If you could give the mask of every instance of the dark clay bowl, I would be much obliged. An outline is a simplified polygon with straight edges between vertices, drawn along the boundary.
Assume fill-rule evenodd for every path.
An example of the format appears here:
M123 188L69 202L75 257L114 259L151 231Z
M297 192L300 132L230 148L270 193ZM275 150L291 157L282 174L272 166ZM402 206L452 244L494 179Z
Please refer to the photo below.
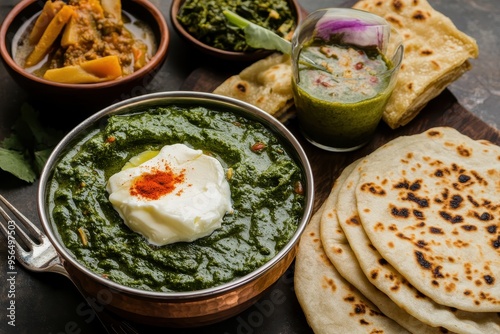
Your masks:
M215 58L232 61L249 62L259 60L269 55L273 52L269 50L257 50L249 52L238 52L219 49L206 44L200 41L190 34L179 21L177 18L177 14L185 0L173 0L172 3L170 13L170 17L174 28L181 37L190 45L195 49ZM297 24L303 20L305 16L305 13L296 0L288 0L291 10L295 15Z
M152 79L158 69L163 63L166 57L169 41L169 33L165 18L157 8L147 0L122 0L122 10L132 14L137 18L149 24L155 36L157 44L157 51L148 64L132 74L112 81L88 84L68 84L52 82L36 76L26 71L12 59L12 43L14 36L24 22L41 11L45 1L31 0L21 0L9 13L0 27L0 54L7 70L14 80L27 92L30 99L36 103L64 111L70 115L76 110L89 113L119 100L121 96L130 96L132 91L145 87Z

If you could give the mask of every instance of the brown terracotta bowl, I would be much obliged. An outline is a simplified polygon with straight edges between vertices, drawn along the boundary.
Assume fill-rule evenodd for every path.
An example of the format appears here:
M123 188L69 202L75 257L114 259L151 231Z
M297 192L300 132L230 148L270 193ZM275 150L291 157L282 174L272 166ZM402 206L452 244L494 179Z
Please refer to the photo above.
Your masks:
M312 213L314 194L312 170L305 153L297 140L282 123L267 113L247 103L231 98L210 93L192 92L164 92L145 95L117 103L94 114L78 125L59 143L50 156L41 175L38 193L38 209L43 229L59 257L50 262L56 265L52 270L67 275L85 295L98 300L110 311L133 322L158 326L191 327L206 325L224 320L241 312L257 301L285 272L295 257L298 241ZM218 286L195 291L179 292L153 292L125 286L112 281L93 272L81 264L65 246L54 226L51 213L52 205L49 200L51 178L59 161L81 138L98 124L102 126L110 115L121 115L147 110L152 107L185 104L228 111L261 123L277 137L302 170L303 175L304 209L298 223L298 228L286 245L269 261L249 274Z
M225 60L240 61L255 61L263 58L272 53L272 51L266 50L258 50L247 52L240 52L223 50L206 44L200 41L189 33L179 21L176 14L178 13L185 0L173 0L171 5L170 16L173 26L178 33L185 41L196 49L208 55ZM288 0L291 10L295 15L297 24L303 20L305 16L305 13L296 0Z
M147 0L122 0L122 7L123 11L130 13L140 20L149 24L156 38L157 51L147 65L132 74L112 81L88 84L68 84L52 82L36 76L28 72L14 61L12 57L12 44L14 37L25 21L36 15L41 11L45 1L33 0L21 0L9 13L0 27L0 54L7 70L12 77L28 94L30 98L34 101L54 107L63 107L70 115L75 108L81 109L88 108L95 111L115 101L119 100L121 96L130 96L132 91L145 86L150 82L158 69L163 63L166 57L169 41L169 33L166 21L161 12Z

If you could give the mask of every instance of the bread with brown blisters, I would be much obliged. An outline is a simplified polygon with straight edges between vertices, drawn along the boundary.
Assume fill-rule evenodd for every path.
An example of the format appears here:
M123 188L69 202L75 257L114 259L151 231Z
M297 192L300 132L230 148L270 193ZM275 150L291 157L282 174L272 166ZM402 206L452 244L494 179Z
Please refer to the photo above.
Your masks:
M469 312L446 306L437 303L419 291L415 287L381 256L366 234L360 222L355 191L360 175L363 171L362 166L369 168L371 158L377 156L377 151L371 155L365 157L361 166L357 166L348 175L336 191L337 196L333 190L325 203L326 207L321 220L321 238L327 255L345 279L355 286L387 315L414 333L437 333L450 332L460 334L473 334L500 333L500 323L497 313L491 312ZM407 142L418 137L399 137L382 148L387 158L392 157L395 150L399 150L403 141ZM402 256L398 262L411 260ZM423 145L427 144L421 135L419 139L424 140Z
M294 284L296 295L308 322L315 334L345 333L368 334L380 333L387 334L405 334L410 333L383 313L355 288L344 279L329 260L324 251L320 237L320 220L323 207L321 207L312 218L302 236L298 248L295 267Z
M214 93L235 98L239 100L247 102L262 109L277 118L281 117L293 104L292 79L292 70L290 56L274 53L267 57L252 64L243 70L239 74L230 77L214 90Z
M425 0L361 0L355 4L353 8L364 10L384 17L399 33L403 37L405 49L404 57L396 86L383 115L383 119L392 129L405 125L415 118L430 100L437 96L451 83L456 80L465 72L470 69L469 58L476 58L478 54L478 47L475 40L459 30L449 18L436 10Z
M357 289L376 306L382 312L401 326L412 333L427 334L444 334L440 325L429 325L412 316L408 311L409 305L404 307L400 307L395 303L385 294L372 284L362 271L337 217L343 212L339 212L338 207L338 202L339 196L349 193L349 188L353 187L352 175L356 173L356 168L359 162L359 160L352 163L344 169L334 184L333 188L325 202L323 203L320 224L320 233L321 241L325 253L335 268L343 278ZM350 202L355 206L355 200Z
M469 312L500 312L500 169L500 147L486 141L475 141L451 128L442 127L430 129L421 134L397 139L393 145L380 148L359 164L359 179L355 187L355 195L360 223L373 246L388 263L416 289L439 304ZM358 245L352 242L353 249Z
M365 326L356 327L356 320L372 320L378 331L386 333L407 330L414 333L445 333L473 334L500 333L500 323L498 315L500 308L500 224L497 218L500 214L498 189L500 185L500 173L497 167L500 156L500 147L485 140L474 140L451 128L436 127L419 134L398 137L345 168L337 179L327 199L311 220L300 241L295 268L295 291L309 323L316 333L340 332L353 333L364 332ZM353 313L348 313L349 305L341 293L352 290L352 300L375 312L381 312L398 323L401 328L383 318L359 318Z

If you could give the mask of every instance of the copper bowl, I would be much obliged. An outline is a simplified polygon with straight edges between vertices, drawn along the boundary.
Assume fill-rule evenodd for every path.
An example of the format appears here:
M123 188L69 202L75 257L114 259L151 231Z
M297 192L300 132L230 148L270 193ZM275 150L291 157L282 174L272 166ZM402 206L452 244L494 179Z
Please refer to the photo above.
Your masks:
M14 37L24 23L42 10L45 1L33 0L22 0L8 13L0 28L0 54L6 68L11 76L28 94L33 101L53 107L59 106L67 113L72 113L76 109L87 109L96 111L120 99L121 95L146 87L165 60L169 42L169 32L166 21L161 12L147 0L122 0L123 11L133 14L137 18L149 25L155 36L157 47L156 53L148 63L141 69L127 76L112 81L88 84L68 84L49 81L31 74L15 62L12 56L12 45Z
M271 54L274 51L266 50L258 50L246 52L242 52L223 50L206 44L202 42L189 33L179 21L177 17L177 14L185 0L173 0L171 5L170 16L173 26L178 33L185 41L196 49L210 56L226 60L239 61L255 61L263 58ZM305 18L305 13L296 0L288 0L291 9L296 18L296 25Z
M59 255L60 268L79 288L86 295L102 301L106 308L116 314L134 322L157 326L190 327L206 325L224 320L241 312L250 306L283 275L295 257L297 243L311 215L314 195L312 171L306 155L299 143L291 133L276 119L258 108L235 99L209 93L191 92L166 92L145 95L117 103L89 117L69 133L58 145L51 154L41 175L38 193L38 209L43 229ZM124 286L104 278L86 268L73 257L59 238L49 217L50 204L48 201L49 181L60 158L89 128L97 123L105 122L109 115L130 113L147 107L173 104L180 105L184 103L228 110L261 123L279 137L289 153L296 161L303 171L305 200L304 211L295 234L282 250L266 264L245 276L212 288L187 292L152 292Z

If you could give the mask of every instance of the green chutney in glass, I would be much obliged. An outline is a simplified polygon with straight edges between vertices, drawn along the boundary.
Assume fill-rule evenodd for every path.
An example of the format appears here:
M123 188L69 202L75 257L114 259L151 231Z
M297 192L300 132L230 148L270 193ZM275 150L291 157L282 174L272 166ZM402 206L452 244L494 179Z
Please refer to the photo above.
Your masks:
M294 76L293 86L294 98L301 129L306 138L317 146L334 151L348 151L361 147L369 141L382 117L383 110L392 92L391 77L393 65L375 48L361 48L349 45L321 44L314 42L303 47L300 56L311 60L321 68L311 66L304 62L298 64L298 77Z

